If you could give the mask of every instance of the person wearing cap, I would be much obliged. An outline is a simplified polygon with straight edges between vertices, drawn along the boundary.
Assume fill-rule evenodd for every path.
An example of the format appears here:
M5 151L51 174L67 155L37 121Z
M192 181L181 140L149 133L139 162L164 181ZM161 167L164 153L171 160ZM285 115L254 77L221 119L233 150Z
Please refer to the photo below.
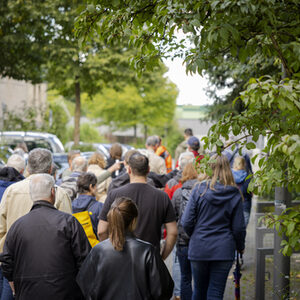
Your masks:
M200 142L198 138L194 136L193 136L189 138L187 142L188 146L188 151L193 153L195 158L197 162L201 162L199 161L205 157L199 153L200 146Z

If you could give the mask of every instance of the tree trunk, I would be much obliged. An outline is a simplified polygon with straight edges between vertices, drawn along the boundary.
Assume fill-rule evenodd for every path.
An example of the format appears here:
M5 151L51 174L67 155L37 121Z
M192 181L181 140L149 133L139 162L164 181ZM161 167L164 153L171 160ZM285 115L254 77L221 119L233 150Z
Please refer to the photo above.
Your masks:
M147 125L144 125L144 136L145 142L147 139L148 129Z
M80 136L80 124L81 108L80 89L80 84L78 76L76 79L75 86L75 90L76 102L75 106L74 123L74 146L79 146Z
M136 144L137 140L137 125L135 125L133 126L134 132L134 141Z

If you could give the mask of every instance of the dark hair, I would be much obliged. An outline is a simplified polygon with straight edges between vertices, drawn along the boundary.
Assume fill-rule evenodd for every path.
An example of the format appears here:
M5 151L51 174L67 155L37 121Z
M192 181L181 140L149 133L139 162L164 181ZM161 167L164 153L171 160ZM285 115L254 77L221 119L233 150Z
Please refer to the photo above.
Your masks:
M148 174L149 170L149 162L148 158L140 153L135 153L130 156L129 161L128 163L131 169L133 174L139 176L145 176Z
M125 237L126 231L133 231L134 220L138 215L138 210L136 204L129 198L125 197L121 197L116 199L111 206L107 216L108 224L109 238L115 250L122 251L124 246L125 241Z
M78 177L77 182L78 193L80 194L85 193L90 191L90 185L95 186L97 183L97 179L95 175L92 173L88 172L82 174Z
M116 143L112 145L109 151L111 158L116 159L114 160L118 159L120 160L122 156L122 146L118 143Z
M52 163L51 174L49 175L54 176L58 169L59 169L58 165L53 162Z
M188 128L184 130L184 134L188 136L193 136L193 132L191 128Z

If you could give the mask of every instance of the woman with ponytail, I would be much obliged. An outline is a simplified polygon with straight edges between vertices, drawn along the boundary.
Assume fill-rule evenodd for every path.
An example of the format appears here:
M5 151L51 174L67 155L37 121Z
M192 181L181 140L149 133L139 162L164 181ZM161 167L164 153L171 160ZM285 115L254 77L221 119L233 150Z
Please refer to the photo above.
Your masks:
M94 247L82 265L77 277L77 281L86 299L94 300L95 299L112 300L116 299L133 300L144 299L171 299L173 288L173 282L169 273L157 250L151 244L135 238L133 234L137 220L138 214L138 210L136 204L129 198L123 197L118 198L114 201L108 214L109 238Z

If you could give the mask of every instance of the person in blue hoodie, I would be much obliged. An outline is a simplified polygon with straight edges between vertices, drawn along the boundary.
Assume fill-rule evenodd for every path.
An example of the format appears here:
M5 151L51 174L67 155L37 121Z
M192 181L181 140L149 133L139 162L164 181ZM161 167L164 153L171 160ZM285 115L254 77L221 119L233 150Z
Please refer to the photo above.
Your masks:
M249 222L249 221L252 203L252 193L248 193L248 186L251 179L251 178L246 179L249 174L246 170L246 162L244 158L239 156L238 156L234 159L232 172L234 177L235 182L243 195L244 199L243 204L243 209L246 228Z
M245 236L246 232L243 214L242 197L240 192L235 183L227 157L222 155L214 155L211 159L211 164L213 175L207 180L200 183L193 189L190 197L181 219L181 223L185 231L190 237L188 252L188 257L191 262L192 272L194 283L194 288L192 298L193 300L200 299L223 299L224 292L228 275L235 257L235 250L243 253L245 246Z
M76 213L84 211L89 211L94 232L97 238L97 227L100 213L103 206L103 203L96 201L97 181L97 177L92 173L87 172L79 175L77 182L77 186L79 195L72 203L72 213Z
M8 159L6 166L0 169L0 202L5 191L7 187L15 183L24 179L23 173L25 168L25 159L17 154L12 154ZM12 291L9 285L8 280L4 277L2 273L2 269L0 267L0 300L10 300L14 299Z

